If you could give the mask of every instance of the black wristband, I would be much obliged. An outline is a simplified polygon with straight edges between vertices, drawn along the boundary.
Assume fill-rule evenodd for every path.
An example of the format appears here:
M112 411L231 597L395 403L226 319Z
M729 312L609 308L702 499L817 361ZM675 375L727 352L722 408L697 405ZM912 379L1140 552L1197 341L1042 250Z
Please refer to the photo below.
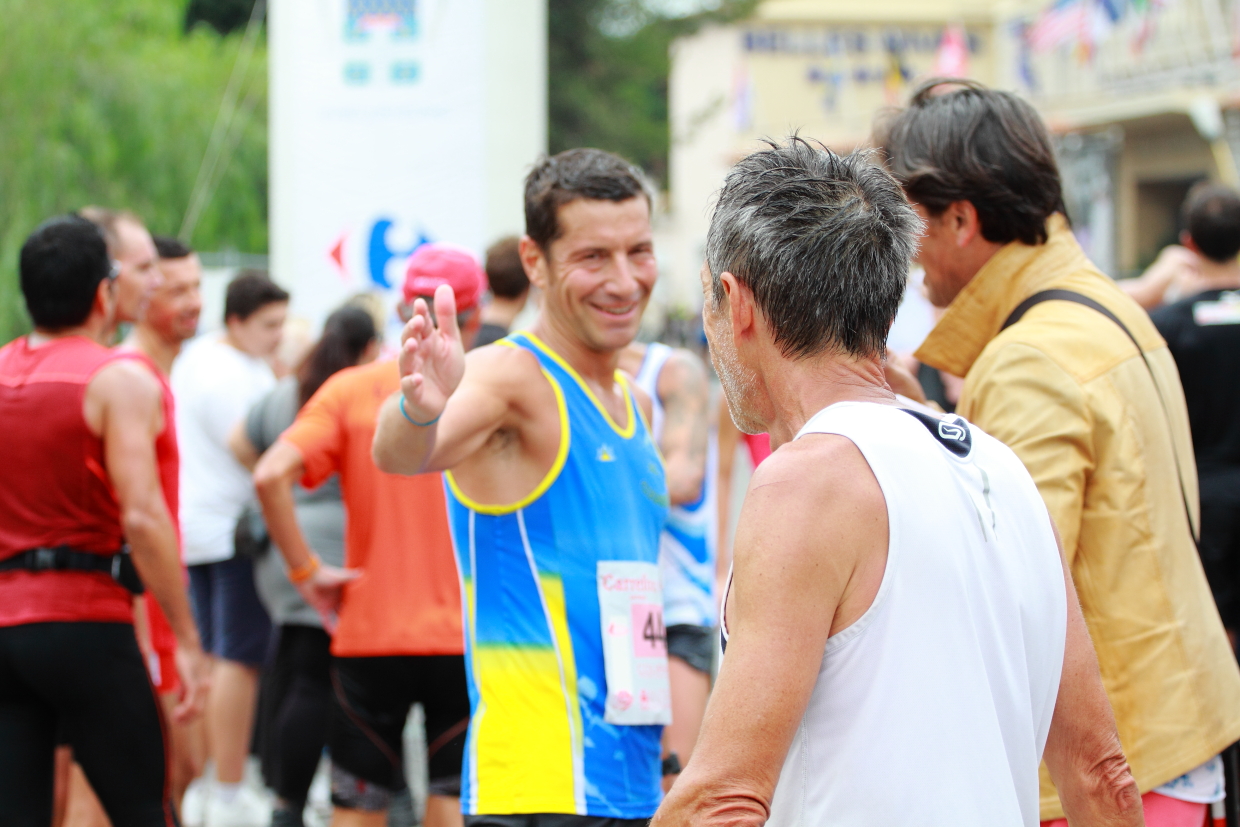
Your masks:
M679 774L682 770L682 766L677 753L671 751L662 761L662 775L665 776Z

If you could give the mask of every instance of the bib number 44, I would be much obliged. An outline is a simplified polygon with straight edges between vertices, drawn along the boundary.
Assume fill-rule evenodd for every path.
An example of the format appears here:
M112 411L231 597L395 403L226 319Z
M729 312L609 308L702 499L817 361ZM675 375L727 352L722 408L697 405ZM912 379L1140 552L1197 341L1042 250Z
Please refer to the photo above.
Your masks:
M598 585L607 689L605 720L611 724L632 725L668 724L671 720L667 646L661 588L657 565L627 561L598 563Z

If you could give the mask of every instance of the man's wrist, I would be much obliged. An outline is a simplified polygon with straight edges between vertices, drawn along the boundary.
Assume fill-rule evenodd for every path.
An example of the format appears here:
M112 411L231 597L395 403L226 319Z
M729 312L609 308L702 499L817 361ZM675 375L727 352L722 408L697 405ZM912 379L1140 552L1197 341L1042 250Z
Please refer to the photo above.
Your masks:
M196 628L191 628L190 632L175 633L176 643L178 647L186 650L192 653L198 653L202 652L202 646L200 638Z
M424 428L432 426L439 420L442 415L442 411L433 417L429 418L425 421L421 421L421 419L410 414L406 407L406 401L403 393L399 398L398 405L400 412L406 421L415 426Z
M311 553L303 563L289 569L288 574L289 579L294 585L299 585L310 580L321 567L321 561L316 554Z

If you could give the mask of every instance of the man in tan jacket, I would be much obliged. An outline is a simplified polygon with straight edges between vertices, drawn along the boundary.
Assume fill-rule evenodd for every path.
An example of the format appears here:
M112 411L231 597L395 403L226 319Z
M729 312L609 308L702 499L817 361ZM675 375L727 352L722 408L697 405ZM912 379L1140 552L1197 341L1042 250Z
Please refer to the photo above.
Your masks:
M1085 257L1065 220L1060 179L1046 129L1031 106L1012 94L955 81L926 84L876 131L891 168L926 223L919 256L931 301L946 310L916 355L922 362L966 379L957 412L1012 448L1030 471L1059 529L1119 728L1120 739L1145 803L1148 825L1202 824L1208 803L1222 797L1221 750L1240 739L1240 676L1195 550L1198 503L1195 467L1183 394L1173 358L1146 314ZM1062 808L1043 766L1041 819L1062 819Z

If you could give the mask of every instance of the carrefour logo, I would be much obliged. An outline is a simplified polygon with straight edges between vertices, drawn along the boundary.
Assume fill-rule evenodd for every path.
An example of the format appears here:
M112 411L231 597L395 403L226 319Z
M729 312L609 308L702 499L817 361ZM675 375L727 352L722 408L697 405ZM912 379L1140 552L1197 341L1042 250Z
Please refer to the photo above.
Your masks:
M385 290L389 290L399 286L403 277L399 271L404 262L421 246L434 240L421 226L417 226L409 243L393 243L391 236L401 237L396 219L390 216L380 216L359 231L345 231L338 236L327 253L347 281L356 281L355 271L359 264L369 285ZM362 261L358 261L357 252L363 252ZM360 243L361 250L352 252Z

